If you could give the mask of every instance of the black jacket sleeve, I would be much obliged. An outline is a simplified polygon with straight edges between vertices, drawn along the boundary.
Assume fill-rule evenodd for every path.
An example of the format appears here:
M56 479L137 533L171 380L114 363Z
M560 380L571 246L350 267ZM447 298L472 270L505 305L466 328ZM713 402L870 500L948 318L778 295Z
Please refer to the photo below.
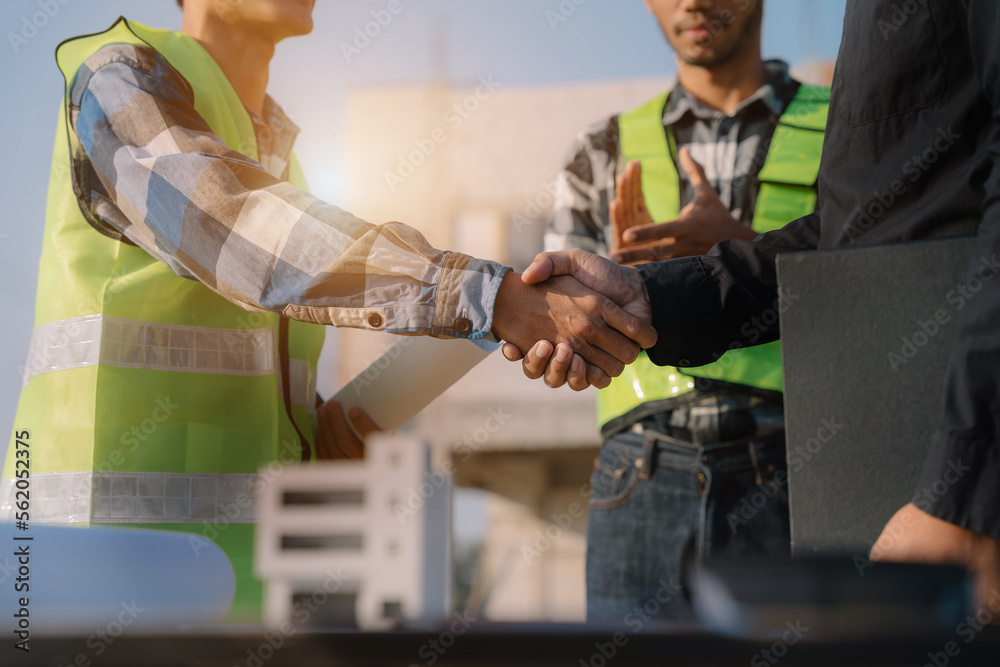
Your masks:
M958 317L956 338L948 369L944 411L922 474L914 500L918 507L939 518L977 532L1000 538L1000 279L997 258L1000 253L1000 40L1000 3L995 0L962 0L968 19L969 46L982 91L993 110L990 149L991 168L987 178L977 245L967 276L969 291L980 285L974 296L966 301Z
M779 338L778 324L766 326L760 318L769 309L777 309L779 297L775 266L777 256L783 252L813 250L818 247L820 235L820 217L814 213L790 223L782 228L759 236L752 241L732 240L717 244L707 255L682 258L638 266L647 288L653 312L653 324L659 335L658 343L647 352L655 364L683 367L704 365L714 361L727 350L770 342Z

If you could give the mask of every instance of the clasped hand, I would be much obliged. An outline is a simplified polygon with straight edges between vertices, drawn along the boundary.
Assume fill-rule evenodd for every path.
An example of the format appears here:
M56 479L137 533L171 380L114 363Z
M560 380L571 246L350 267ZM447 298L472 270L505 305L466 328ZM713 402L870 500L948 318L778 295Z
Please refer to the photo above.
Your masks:
M534 354L556 354L550 363L551 371L533 373L525 366L525 373L536 379L544 374L548 386L559 386L567 381L574 390L581 390L590 385L605 387L636 359L641 349L655 345L657 334L651 323L651 309L645 286L637 270L580 250L570 250L554 253L541 253L521 276L510 273L504 278L494 311L494 334L505 341L504 354L509 359L518 359L529 350Z
M674 221L655 222L646 206L641 180L641 162L630 162L616 181L616 197L610 204L609 215L613 231L610 243L611 258L616 262L632 265L706 253L719 242L730 239L752 239L757 236L755 232L735 219L707 178L703 168L691 157L688 147L680 149L679 157L681 166L687 174L693 190L693 198Z

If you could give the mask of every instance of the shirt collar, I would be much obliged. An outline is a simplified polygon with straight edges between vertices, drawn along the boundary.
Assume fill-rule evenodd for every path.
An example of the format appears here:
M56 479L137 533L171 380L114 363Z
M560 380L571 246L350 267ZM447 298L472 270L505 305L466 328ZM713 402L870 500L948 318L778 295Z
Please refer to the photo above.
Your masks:
M291 120L280 106L273 99L270 95L265 95L264 108L264 119L266 123L274 132L287 132L294 136L300 132L300 128Z
M770 77L768 81L753 94L741 102L730 116L735 117L743 114L751 105L762 104L776 116L781 116L790 98L785 94L792 82L787 63L779 60L771 60L764 63ZM671 92L669 102L664 114L664 122L668 125L674 124L681 120L686 114L690 113L697 118L706 120L718 117L723 113L704 106L678 82Z
M255 130L257 141L257 160L266 171L278 178L287 178L287 171L293 147L300 129L285 113L282 109L270 96L266 95L263 108L264 119L249 111Z

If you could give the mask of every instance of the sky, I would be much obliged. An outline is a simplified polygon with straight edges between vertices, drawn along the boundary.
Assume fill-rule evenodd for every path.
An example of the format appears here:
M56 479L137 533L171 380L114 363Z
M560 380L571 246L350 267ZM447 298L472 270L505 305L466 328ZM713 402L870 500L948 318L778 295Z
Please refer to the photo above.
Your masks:
M398 0L402 10L385 22L388 0L317 0L314 34L280 44L272 64L269 91L304 130L299 142L309 142L310 131L342 133L344 99L350 90L362 86L425 82L443 77L461 83L488 73L512 86L541 86L566 83L668 75L676 71L671 54L658 27L639 0ZM4 0L0 5L0 75L7 102L0 107L0 124L6 156L0 163L4 216L0 223L0 291L3 295L5 321L0 328L0 425L7 430L36 427L31 424L13 424L22 370L33 326L35 290L44 219L44 207L53 138L63 82L52 55L57 44L67 37L104 30L120 15L156 27L179 29L181 13L173 0ZM764 57L781 57L794 64L836 57L846 0L766 0ZM305 172L323 175L312 182L315 193L335 203L343 193L338 177L347 168L335 153L302 155ZM357 35L381 15L383 22L367 41ZM7 438L0 438L0 455L5 450Z

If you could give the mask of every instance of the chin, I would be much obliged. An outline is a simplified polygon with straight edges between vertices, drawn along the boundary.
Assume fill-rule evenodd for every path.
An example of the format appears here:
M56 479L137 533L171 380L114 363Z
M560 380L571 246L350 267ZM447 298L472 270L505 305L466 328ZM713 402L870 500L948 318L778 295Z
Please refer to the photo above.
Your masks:
M290 16L287 14L270 17L264 20L255 22L258 31L269 34L275 43L285 38L305 35L312 32L314 25L311 16L302 17L301 15Z
M273 7L273 15L268 18L282 31L289 35L300 35L309 33L313 30L312 3L289 2L288 4Z
M257 31L270 34L273 39L278 40L288 37L308 34L312 31L314 25L312 16L313 4L310 0L259 0L255 3L243 5L240 18L249 25L253 25ZM228 0L228 2L240 3L246 0Z
M286 37L299 36L306 35L312 32L315 25L310 17L308 20L304 21L290 22L284 26L286 29Z
M713 49L695 47L687 50L679 54L681 58L686 64L701 67L707 67L716 63L717 55Z

